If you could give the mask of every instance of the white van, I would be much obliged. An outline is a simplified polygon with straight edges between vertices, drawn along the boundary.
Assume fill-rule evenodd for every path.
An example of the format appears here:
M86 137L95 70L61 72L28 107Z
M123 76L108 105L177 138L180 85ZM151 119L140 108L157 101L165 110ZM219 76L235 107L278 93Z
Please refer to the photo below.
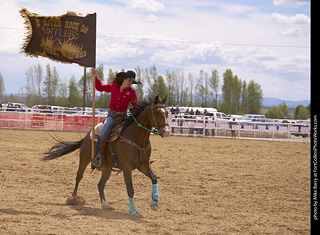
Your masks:
M229 119L229 118L225 113L219 112L210 112L206 115L204 116L208 116L211 117L215 120L224 119Z

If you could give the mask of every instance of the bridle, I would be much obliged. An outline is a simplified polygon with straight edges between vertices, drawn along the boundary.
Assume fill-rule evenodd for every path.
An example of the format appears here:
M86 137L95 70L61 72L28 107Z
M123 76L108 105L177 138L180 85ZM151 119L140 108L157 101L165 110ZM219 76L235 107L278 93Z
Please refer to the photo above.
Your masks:
M152 102L151 107L151 111L154 122L156 127L155 128L153 131L157 133L157 135L159 135L164 138L162 133L160 133L161 128L165 128L163 127L167 126L169 127L168 123L166 123L160 126L159 125L154 113L154 105ZM155 104L159 106L158 107L166 109L164 108L166 108L165 104L161 104L157 103L159 104Z
M159 126L159 125L154 113L154 105L152 102L151 107L151 111L154 123L155 123L155 127L154 129L150 129L140 124L136 119L133 114L131 116L134 120L138 126L156 135L158 135L164 138L163 134L159 131L160 129L166 127L164 126L168 126L169 127L168 123L166 123L163 125ZM157 103L158 107L164 108L166 107L165 104L161 104Z

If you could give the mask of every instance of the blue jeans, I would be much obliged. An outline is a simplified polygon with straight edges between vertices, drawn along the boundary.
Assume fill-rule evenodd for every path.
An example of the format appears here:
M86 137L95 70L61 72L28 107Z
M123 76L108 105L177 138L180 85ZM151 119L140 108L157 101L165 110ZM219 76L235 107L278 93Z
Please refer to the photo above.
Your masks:
M119 118L118 117L118 116L109 112L105 120L102 128L98 138L96 149L95 157L97 156L99 152L104 139L109 134L112 129L114 125L115 119ZM104 156L102 160L103 162L104 158Z

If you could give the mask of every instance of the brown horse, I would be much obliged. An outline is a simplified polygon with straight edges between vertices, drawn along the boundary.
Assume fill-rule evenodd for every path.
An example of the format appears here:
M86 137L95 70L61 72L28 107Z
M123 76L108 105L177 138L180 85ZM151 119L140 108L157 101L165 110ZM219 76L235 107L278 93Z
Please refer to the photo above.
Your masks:
M137 107L133 108L132 115L126 118L123 129L116 140L111 143L113 151L118 157L119 161L126 185L129 198L129 211L131 215L138 214L134 204L134 192L132 180L132 170L137 169L151 179L152 183L152 201L150 205L153 210L157 210L159 195L156 175L153 172L150 165L151 145L149 138L151 132L158 134L163 137L170 136L170 129L167 121L168 113L165 106L166 98L162 101L157 95L154 99L147 101L139 101ZM72 152L80 147L80 160L77 174L75 187L72 196L76 198L79 183L83 177L84 172L91 160L91 142L89 132L82 140L74 142L68 142L60 141L47 152L43 160L51 160ZM107 207L104 194L105 182L109 179L112 169L116 166L109 156L110 150L108 144L105 153L106 158L102 166L102 175L98 185L101 203L102 208ZM151 130L152 126L156 129Z

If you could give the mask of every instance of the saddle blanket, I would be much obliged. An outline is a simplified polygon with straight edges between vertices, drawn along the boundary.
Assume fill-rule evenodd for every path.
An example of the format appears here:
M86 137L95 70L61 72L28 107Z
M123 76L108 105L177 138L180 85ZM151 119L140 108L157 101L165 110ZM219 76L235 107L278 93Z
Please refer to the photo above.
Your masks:
M98 141L98 137L101 131L103 124L104 123L100 123L96 125L94 129L94 141L96 142ZM92 140L92 130L90 133L90 140Z

